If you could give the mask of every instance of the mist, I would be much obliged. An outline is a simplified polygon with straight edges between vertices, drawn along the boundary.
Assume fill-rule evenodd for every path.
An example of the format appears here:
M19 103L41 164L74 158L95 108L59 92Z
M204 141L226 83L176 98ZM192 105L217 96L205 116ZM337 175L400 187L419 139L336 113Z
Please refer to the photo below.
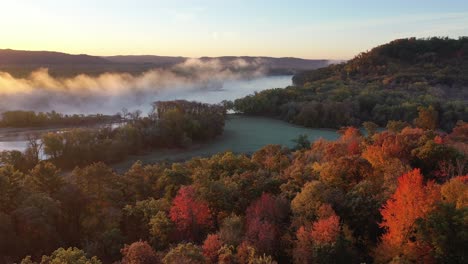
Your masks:
M80 75L70 78L56 78L50 75L45 67L32 72L27 78L16 78L5 72L0 72L0 111L19 110L49 111L53 110L64 113L81 113L85 114L96 113L114 114L124 107L130 109L148 109L151 102L158 100L199 98L203 101L203 97L199 93L223 91L226 83L260 78L264 76L265 70L262 66L261 60L250 62L240 59L234 60L227 63L216 59L205 61L197 59L190 59L167 69L154 69L138 75L134 75L122 73L105 73L98 76ZM218 95L217 102L207 99L212 103L216 103L221 101ZM265 89L274 87L261 87Z

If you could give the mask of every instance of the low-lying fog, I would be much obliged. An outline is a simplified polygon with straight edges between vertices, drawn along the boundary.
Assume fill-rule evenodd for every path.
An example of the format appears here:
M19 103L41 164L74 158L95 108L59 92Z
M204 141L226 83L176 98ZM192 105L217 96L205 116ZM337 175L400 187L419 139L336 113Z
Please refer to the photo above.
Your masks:
M63 113L76 113L91 114L95 113L114 114L121 111L124 107L131 111L138 109L142 110L144 114L149 112L151 102L159 100L170 100L179 99L194 100L209 103L218 103L224 100L233 100L255 92L271 88L284 87L291 84L291 76L265 76L263 70L260 66L240 60L235 61L227 68L215 61L205 62L193 59L166 70L157 69L135 76L128 74L121 74L109 73L94 77L85 75L80 75L73 78L55 78L49 75L47 69L40 69L34 72L27 78L15 78L8 73L0 72L0 112L11 110L57 111ZM24 136L35 131L12 132L7 129L0 129L0 150L25 150L27 143Z
M241 59L233 61L227 66L215 60L207 62L192 59L168 69L155 69L136 76L128 74L107 73L94 77L85 75L81 75L71 78L53 78L46 69L39 69L26 78L15 78L8 73L0 72L0 111L15 110L56 111L64 113L80 113L87 114L96 113L113 114L119 112L124 107L130 110L140 109L146 114L150 108L150 103L159 100L183 99L200 101L210 103L218 103L224 100L232 100L262 90L270 88L284 87L291 84L291 76L265 76L260 62L248 63Z

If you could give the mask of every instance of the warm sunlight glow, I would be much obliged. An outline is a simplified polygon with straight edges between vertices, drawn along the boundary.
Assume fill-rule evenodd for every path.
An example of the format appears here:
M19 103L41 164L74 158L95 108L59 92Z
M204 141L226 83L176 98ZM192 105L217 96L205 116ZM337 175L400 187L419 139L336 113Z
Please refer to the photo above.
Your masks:
M40 1L3 1L0 8L0 22L2 29L0 48L9 48L29 50L53 50L79 54L84 53L96 55L139 54L171 55L195 57L206 56L239 55L285 57L289 56L318 59L349 59L361 51L397 38L405 37L448 36L456 37L468 34L468 7L465 1L451 1L450 5L442 1L425 1L422 8L419 1L405 1L401 0L389 2L373 1L329 1L325 4L321 1L296 1L288 4L282 1L154 1L142 0L96 1L86 0L77 2L48 0Z

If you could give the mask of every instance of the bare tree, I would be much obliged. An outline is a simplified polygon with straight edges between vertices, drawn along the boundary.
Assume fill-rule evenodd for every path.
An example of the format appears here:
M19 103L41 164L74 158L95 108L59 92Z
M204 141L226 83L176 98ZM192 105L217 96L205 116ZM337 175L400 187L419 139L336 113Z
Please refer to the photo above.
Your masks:
M124 120L125 122L128 116L129 116L129 112L127 108L123 107L121 111L122 112L122 116Z
M31 163L35 164L39 163L42 150L43 144L39 137L36 135L32 134L28 134L27 137L28 145L27 143L27 148L25 152L26 156Z

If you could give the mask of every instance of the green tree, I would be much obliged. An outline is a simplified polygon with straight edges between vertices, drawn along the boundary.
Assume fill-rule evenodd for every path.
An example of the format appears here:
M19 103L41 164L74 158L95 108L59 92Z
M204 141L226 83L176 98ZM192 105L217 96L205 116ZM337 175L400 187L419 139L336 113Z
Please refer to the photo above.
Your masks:
M219 230L219 235L222 241L229 245L236 246L237 246L242 242L244 231L244 225L243 220L240 216L234 215L232 215L225 218L222 223Z
M139 201L133 205L129 204L124 207L123 210L122 228L126 236L130 241L134 241L140 239L149 239L150 229L151 229L150 220L158 214L169 210L170 204L166 199L158 199L150 198L150 199Z
M179 244L175 247L170 250L163 259L163 263L168 264L178 263L179 264L195 264L199 263L202 264L206 262L205 258L201 249L201 248L191 243L187 243L185 244Z
M82 229L82 236L94 240L100 234L104 232L118 227L120 220L122 204L122 192L119 188L120 179L116 175L109 167L102 163L95 163L83 168L76 168L72 171L71 180L85 196L86 200L84 211L80 219L80 225Z
M394 133L398 133L402 131L400 130L403 130L403 128L410 126L407 122L398 120L397 121L393 120L389 120L387 123L387 124L386 128L390 131Z
M171 236L174 231L174 223L172 222L164 211L159 211L156 215L152 217L149 223L149 231L151 235L151 239L152 243L156 248L161 249L165 249L169 244L171 240Z
M370 138L376 133L379 126L373 122L367 121L362 124L366 131L369 138Z
M445 203L446 204L439 204L435 210L430 213L425 218L421 218L416 221L417 239L420 241L428 243L432 248L431 252L438 263L465 263L468 259L468 254L466 250L466 246L468 243L468 228L467 224L468 214L468 208L464 207L465 208L456 209L454 205Z
M0 211L10 212L18 206L21 201L21 194L23 193L24 183L24 174L20 172L10 165L0 166Z
M63 176L59 175L60 170L55 167L56 166L49 162L41 162L33 168L30 172L30 176L29 178L34 187L37 191L45 193L51 196L53 196L63 187L64 183Z
M298 150L306 149L310 148L310 144L311 144L310 140L308 139L308 135L304 134L301 134L296 138L291 141L295 143L295 145L293 148L293 149Z
M96 257L88 258L85 253L81 250L77 248L71 248L67 248L69 249L60 248L56 250L49 256L43 256L40 264L101 264L101 261Z
M24 154L20 151L14 150L10 151L1 151L0 154L0 162L7 165L11 165L16 169L24 173L28 172L31 168L29 163L27 159Z
M37 255L52 251L52 250L58 246L61 240L61 234L59 230L59 220L61 216L60 206L59 202L51 198L47 194L41 193L33 193L24 199L18 207L13 213L15 220L16 231L19 239L20 239L22 248L27 249L27 252L33 252Z
M62 155L64 150L64 140L62 135L58 133L52 133L52 132L46 134L42 136L42 141L44 145L44 154L49 155L52 159L56 159Z

